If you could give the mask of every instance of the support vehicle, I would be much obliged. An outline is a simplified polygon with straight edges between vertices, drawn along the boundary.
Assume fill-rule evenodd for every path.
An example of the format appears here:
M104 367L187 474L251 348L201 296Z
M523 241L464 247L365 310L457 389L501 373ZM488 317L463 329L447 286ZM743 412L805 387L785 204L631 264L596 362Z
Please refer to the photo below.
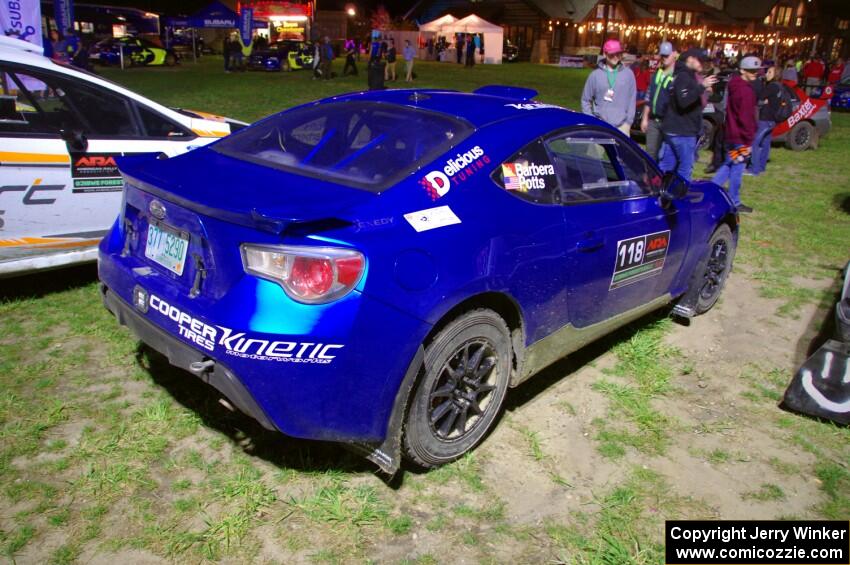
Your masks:
M60 65L43 56L39 47L21 40L0 37L0 277L95 260L97 255L96 245L114 221L120 209L122 182L115 159L123 155L149 153L173 156L204 145L228 134L244 123L198 112L169 109L102 78L67 65Z

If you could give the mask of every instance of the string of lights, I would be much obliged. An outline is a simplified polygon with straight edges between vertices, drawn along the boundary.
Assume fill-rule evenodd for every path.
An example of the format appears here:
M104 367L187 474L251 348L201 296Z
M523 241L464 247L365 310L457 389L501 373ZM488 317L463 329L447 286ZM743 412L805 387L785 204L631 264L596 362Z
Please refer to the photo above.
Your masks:
M783 45L790 46L815 40L817 35L795 36L782 34L778 32L766 33L743 33L729 32L691 26L673 26L665 24L648 24L640 25L615 22L609 22L606 31L623 31L626 37L630 37L632 33L644 34L647 39L654 35L659 35L673 38L703 40L703 33L708 38L746 42L765 43L772 45L778 42ZM574 27L580 35L589 32L602 33L604 25L602 22L580 23L556 20L549 20L549 31L553 31L553 26L561 26L565 28Z

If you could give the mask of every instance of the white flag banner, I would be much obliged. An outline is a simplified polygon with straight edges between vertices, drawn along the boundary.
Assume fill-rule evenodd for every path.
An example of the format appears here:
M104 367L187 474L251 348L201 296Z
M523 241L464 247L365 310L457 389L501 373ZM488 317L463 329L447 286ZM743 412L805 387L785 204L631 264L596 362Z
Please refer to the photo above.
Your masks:
M0 26L5 36L24 40L43 48L41 8L39 0L0 0ZM29 77L21 77L25 87L30 90L37 91L45 89L45 84ZM10 82L6 84L15 84Z
M21 39L37 45L42 46L42 26L40 0L0 0L0 22L4 35Z

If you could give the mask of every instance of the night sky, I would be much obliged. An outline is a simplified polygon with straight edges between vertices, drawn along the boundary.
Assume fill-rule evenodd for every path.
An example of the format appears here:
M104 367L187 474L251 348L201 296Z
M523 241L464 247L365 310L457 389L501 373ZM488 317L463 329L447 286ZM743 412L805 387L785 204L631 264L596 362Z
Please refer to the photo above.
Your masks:
M105 0L101 1L95 0L89 0L85 3L104 5L111 5L132 7L168 15L190 14L209 4L213 0ZM317 0L318 9L340 10L348 3L352 3L359 8L369 12L380 5L384 5L394 17L401 16L415 4L417 0Z

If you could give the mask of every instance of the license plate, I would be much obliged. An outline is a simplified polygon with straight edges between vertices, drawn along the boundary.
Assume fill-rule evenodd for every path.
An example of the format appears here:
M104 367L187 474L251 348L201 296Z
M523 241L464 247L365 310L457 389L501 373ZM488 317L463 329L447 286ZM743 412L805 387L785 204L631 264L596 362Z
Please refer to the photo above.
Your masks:
M176 232L161 225L149 224L145 255L149 259L182 277L188 248L188 239L182 236Z

